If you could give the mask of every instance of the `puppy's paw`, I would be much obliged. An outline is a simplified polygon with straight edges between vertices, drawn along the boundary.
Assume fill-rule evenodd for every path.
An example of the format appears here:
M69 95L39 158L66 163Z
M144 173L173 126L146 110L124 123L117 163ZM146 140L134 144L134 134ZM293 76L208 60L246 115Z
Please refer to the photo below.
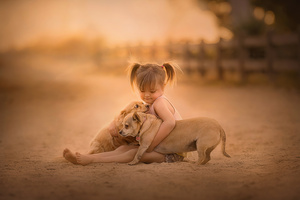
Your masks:
M130 165L130 166L138 164L138 161L132 161L127 164Z

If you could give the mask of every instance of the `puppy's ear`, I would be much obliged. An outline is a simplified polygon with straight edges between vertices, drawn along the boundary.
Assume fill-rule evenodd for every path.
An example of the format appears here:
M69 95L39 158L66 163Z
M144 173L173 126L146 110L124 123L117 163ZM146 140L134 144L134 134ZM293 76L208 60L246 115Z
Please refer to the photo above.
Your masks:
M125 117L126 113L127 113L126 110L122 110L120 113L121 116Z
M141 119L137 112L134 112L133 116L133 120L138 122L139 124L141 121Z

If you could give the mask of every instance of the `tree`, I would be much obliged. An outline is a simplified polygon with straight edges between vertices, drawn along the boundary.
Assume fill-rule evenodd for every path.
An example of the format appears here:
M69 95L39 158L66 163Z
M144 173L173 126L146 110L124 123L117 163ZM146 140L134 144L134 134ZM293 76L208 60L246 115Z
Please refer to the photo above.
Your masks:
M270 28L276 29L278 31L296 31L299 25L300 21L300 13L298 10L298 4L297 0L230 0L198 0L205 8L210 10L215 13L221 27L224 27L230 30L236 35L240 33L240 32L244 32L250 35L254 35L261 34ZM254 11L260 11L261 19L257 18Z
M290 31L295 31L298 29L300 22L300 15L299 8L300 4L299 0L251 0L251 4L255 6L258 6L263 8L267 11L272 11L275 15L275 28L279 30Z

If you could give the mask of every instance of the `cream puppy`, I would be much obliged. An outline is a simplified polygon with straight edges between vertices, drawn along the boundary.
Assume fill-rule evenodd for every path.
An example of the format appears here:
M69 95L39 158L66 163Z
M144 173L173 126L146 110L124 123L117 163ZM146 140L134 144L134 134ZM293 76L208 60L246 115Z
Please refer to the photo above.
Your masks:
M139 111L140 112L144 112L148 111L149 107L149 106L140 101L134 101L127 105L114 120L109 126L104 127L97 133L93 139L90 144L90 150L87 152L90 154L100 153L103 152L112 151L116 149L118 147L125 144L136 143L136 141L134 137L123 137L118 134L118 133L122 127L122 123L125 116L130 113ZM112 133L116 131L116 134ZM111 126L110 128L108 127Z
M171 132L154 150L155 151L163 154L180 153L198 150L198 164L206 164L210 159L210 154L221 141L223 156L230 157L225 150L226 136L223 129L216 120L208 118L200 117L189 119L176 121L175 128ZM129 136L134 137L140 142L140 146L133 160L128 164L132 165L137 164L146 150L147 150L155 136L162 122L163 121L152 115L139 112L135 112L127 115L123 121L123 128L119 131L120 135L127 137Z

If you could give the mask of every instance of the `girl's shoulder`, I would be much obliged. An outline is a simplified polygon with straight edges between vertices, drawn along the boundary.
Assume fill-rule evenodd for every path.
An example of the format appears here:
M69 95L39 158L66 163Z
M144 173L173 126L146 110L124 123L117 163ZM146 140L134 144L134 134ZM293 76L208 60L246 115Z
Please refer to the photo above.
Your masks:
M175 109L171 102L166 98L167 97L162 96L158 98L157 98L153 104L153 107L155 110L156 111L160 109L164 109L163 110L166 108L172 112L173 114L175 111Z
M165 97L164 98L160 98L155 101L150 108L150 114L152 113L158 117L159 118L161 118L158 114L162 112L164 112L168 110L172 113L175 119L175 120L179 120L182 119L182 118L176 109L170 101Z
M161 96L159 97L153 102L153 106L158 105L162 105L162 104L166 105L166 102L170 102L165 98L167 97Z

